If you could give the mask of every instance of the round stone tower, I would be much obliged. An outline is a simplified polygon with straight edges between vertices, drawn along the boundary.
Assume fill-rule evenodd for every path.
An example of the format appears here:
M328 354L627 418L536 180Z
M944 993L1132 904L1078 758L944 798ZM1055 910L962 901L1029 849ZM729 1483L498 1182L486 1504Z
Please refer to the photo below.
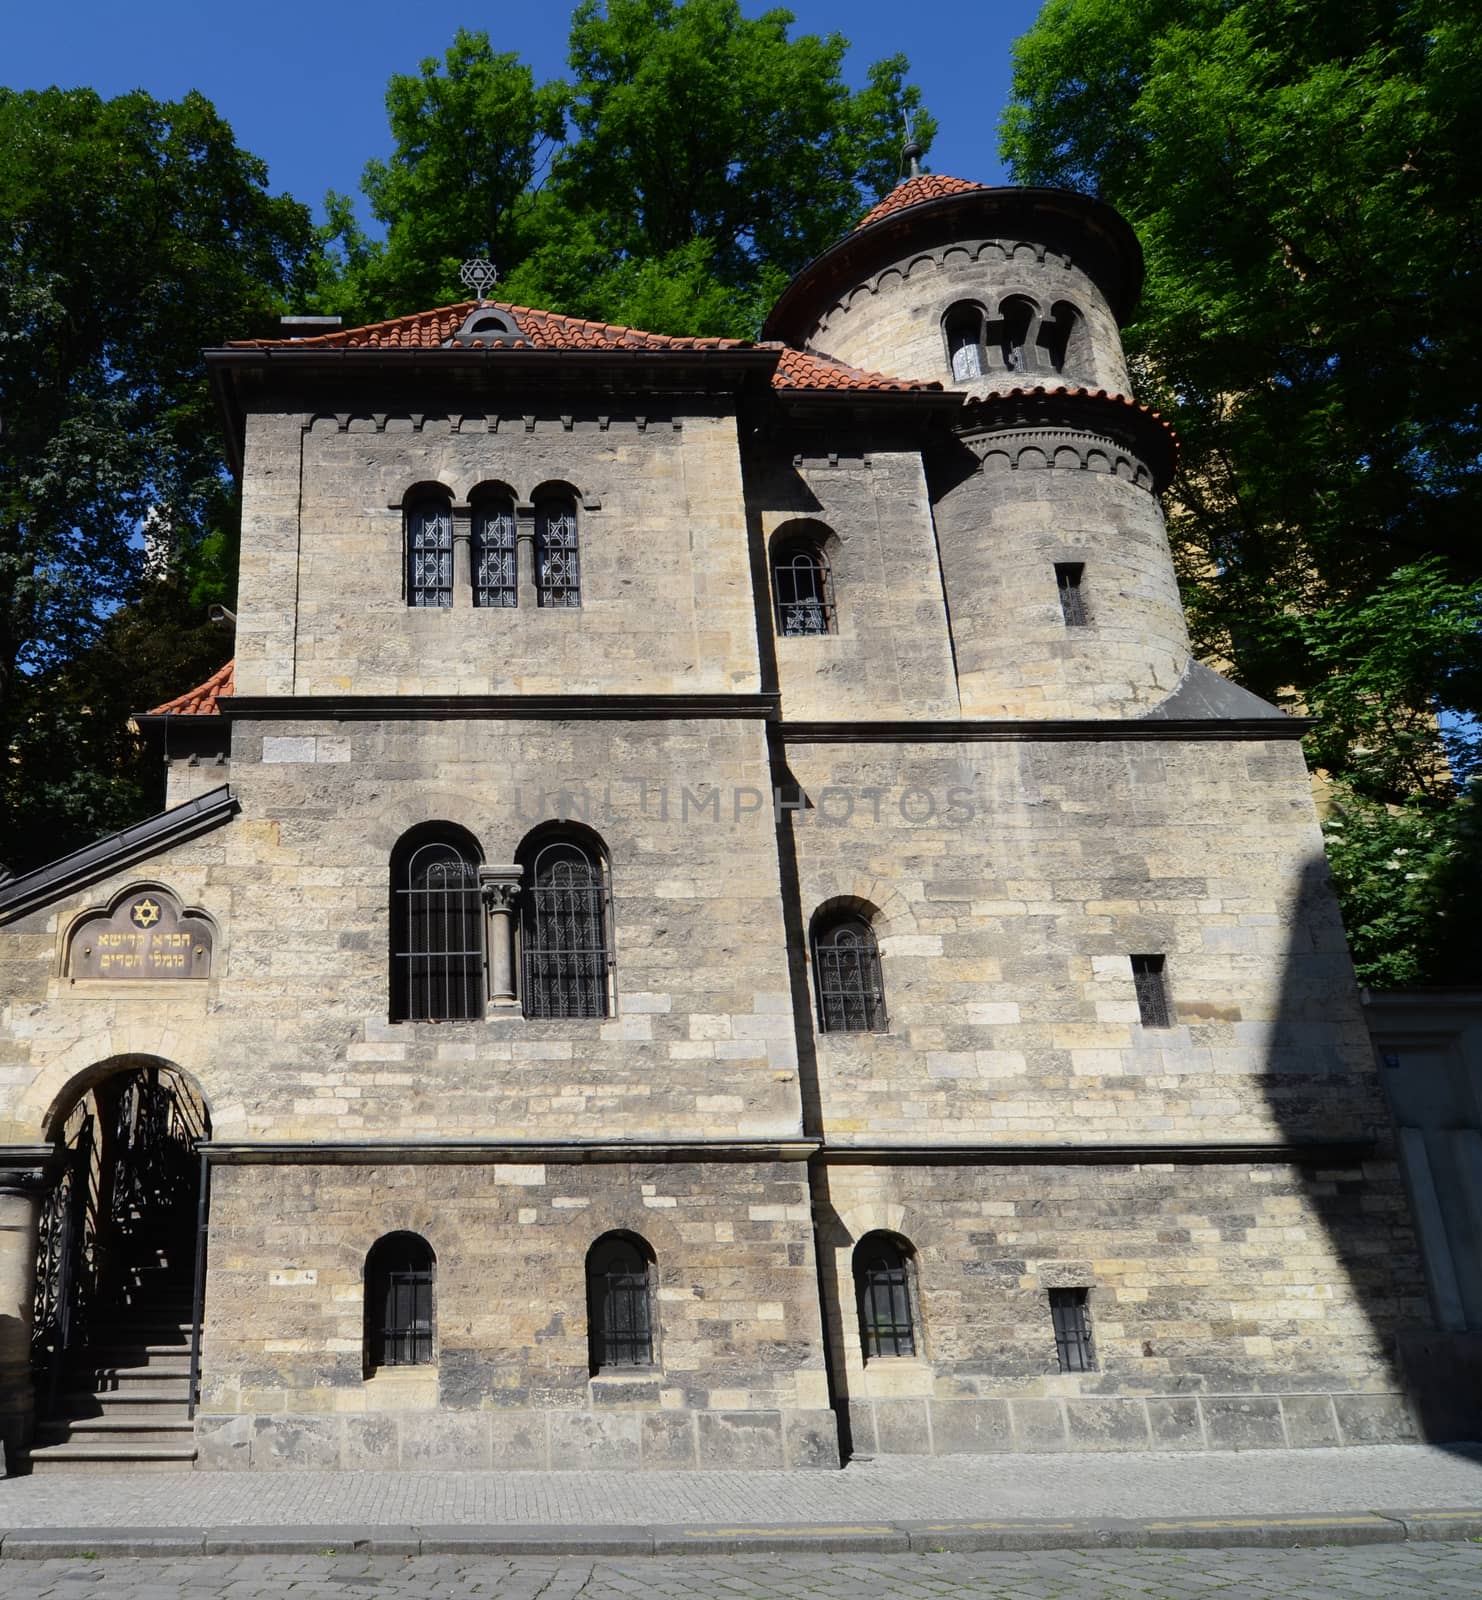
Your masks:
M991 188L936 174L907 179L869 213L855 231L805 268L774 307L763 335L897 377L939 384L963 396L946 439L927 462L964 716L1002 718L1084 719L1143 715L1172 694L1189 660L1188 638L1157 496L1172 475L1175 445L1169 428L1132 398L1119 332L1141 289L1142 253L1128 225L1112 209L1086 196L1054 190Z

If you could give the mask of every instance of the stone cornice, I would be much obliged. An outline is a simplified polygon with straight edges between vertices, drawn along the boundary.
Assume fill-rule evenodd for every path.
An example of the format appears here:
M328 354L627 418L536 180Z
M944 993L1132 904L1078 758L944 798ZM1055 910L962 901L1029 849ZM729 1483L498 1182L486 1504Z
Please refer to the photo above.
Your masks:
M1265 718L1156 719L1152 717L1115 719L1031 719L864 722L834 721L778 721L776 730L783 744L888 744L1002 742L1084 742L1300 739L1313 724L1312 720L1280 714Z
M1180 1164L1313 1163L1342 1165L1360 1161L1372 1154L1378 1142L1371 1136L1348 1139L1302 1139L1221 1143L1211 1142L1033 1143L978 1145L822 1144L815 1159L830 1165L895 1165L944 1166Z
M806 1161L818 1151L819 1141L794 1137L774 1140L673 1139L592 1141L514 1141L490 1139L439 1140L289 1141L208 1141L197 1147L212 1165L369 1165L429 1164L572 1165L624 1163L746 1163L762 1161Z
M774 693L755 694L633 695L376 695L372 696L332 695L235 696L220 703L223 718L262 721L313 720L338 721L371 720L677 720L754 718L775 719L779 697Z

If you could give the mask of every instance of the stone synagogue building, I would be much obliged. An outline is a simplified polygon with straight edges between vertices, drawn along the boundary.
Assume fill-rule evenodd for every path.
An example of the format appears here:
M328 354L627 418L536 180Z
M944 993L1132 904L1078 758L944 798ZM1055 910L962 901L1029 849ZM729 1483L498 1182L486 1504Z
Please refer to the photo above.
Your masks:
M868 1453L1258 1447L1384 1442L1433 1428L1431 1309L1301 757L1303 725L1192 660L1158 499L1175 467L1173 436L1131 393L1118 330L1139 296L1140 250L1124 222L1088 197L913 175L786 288L758 342L658 336L480 299L349 331L308 320L205 354L242 481L243 534L234 662L140 722L169 773L160 814L0 886L0 1424L11 1470L101 1462L231 1468L825 1467Z

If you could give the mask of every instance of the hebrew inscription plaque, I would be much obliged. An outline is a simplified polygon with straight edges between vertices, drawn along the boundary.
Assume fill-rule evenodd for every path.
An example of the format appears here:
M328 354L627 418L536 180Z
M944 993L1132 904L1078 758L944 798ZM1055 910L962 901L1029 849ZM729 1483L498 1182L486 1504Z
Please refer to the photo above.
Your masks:
M70 945L69 976L80 979L200 979L209 976L212 950L212 930L202 918L183 915L174 898L159 889L133 891L121 898L109 913L89 918L76 930Z

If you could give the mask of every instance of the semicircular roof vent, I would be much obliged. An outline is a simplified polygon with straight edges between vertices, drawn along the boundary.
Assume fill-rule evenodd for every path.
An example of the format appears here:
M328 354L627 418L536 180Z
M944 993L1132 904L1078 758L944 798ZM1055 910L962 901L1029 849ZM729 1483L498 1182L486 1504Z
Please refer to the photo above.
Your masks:
M502 345L529 345L530 341L521 330L512 312L502 308L480 304L470 311L458 331L446 342L448 346L483 347Z

